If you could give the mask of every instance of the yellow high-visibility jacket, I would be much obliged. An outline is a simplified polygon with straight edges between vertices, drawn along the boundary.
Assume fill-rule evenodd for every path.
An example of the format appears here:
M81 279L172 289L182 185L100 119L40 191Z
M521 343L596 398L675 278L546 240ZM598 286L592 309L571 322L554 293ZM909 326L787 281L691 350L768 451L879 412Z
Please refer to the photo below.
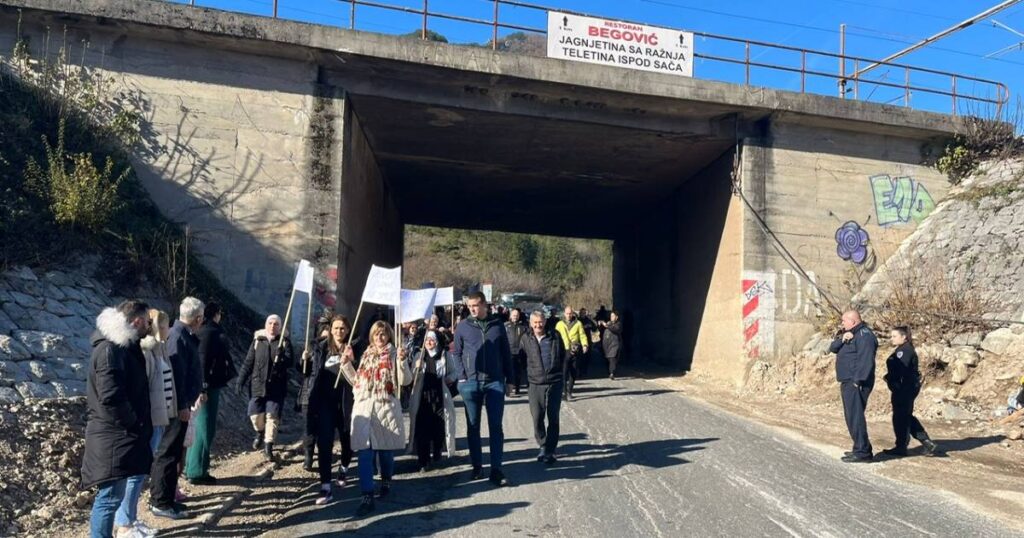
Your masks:
M588 338L581 322L577 319L573 321L571 326L568 326L564 320L560 320L556 325L556 330L560 335L566 350L570 350L573 343L579 344L582 347L589 347Z

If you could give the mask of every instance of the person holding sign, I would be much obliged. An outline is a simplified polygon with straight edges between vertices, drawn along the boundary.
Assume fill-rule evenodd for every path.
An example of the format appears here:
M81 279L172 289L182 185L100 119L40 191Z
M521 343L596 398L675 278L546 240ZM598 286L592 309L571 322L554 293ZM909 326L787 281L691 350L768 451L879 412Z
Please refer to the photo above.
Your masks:
M469 294L467 301L471 317L460 322L454 333L454 363L459 392L464 401L467 423L467 434L472 466L471 480L482 479L482 450L480 432L482 411L486 408L489 430L490 452L490 481L496 486L501 487L510 485L502 471L503 443L504 439L502 426L504 401L508 388L506 383L513 377L513 367L507 333L501 319L490 313L484 294L480 291Z
M341 384L335 389L335 380L341 369L341 358L346 348L349 329L347 319L343 316L337 315L331 320L329 337L316 343L312 351L308 349L303 352L302 360L296 366L305 376L299 397L304 409L304 414L311 423L307 425L307 431L314 430L321 488L316 501L316 505L326 505L333 500L331 476L334 438L339 412L342 408L343 394L349 385ZM313 439L308 436L303 441L307 444L313 443ZM343 439L343 458L345 444Z
M340 369L347 381L353 386L354 401L351 432L352 447L358 451L359 481L363 499L356 515L363 516L374 510L373 460L378 457L382 479L378 496L382 498L388 495L394 470L394 451L404 449L406 445L405 423L399 400L400 387L407 385L412 381L412 374L406 361L406 352L392 345L392 333L388 324L378 321L370 329L370 344L361 358L357 369L352 365L355 358L352 347L347 347L342 355Z

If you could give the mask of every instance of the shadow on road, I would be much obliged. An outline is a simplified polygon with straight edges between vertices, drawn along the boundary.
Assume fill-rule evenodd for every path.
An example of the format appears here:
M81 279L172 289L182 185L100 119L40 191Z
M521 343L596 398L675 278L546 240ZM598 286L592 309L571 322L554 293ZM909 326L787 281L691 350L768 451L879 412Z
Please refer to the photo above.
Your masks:
M486 521L503 518L513 511L529 506L529 502L512 502L510 503L486 503L463 507L449 508L423 513L403 513L373 520L366 525L358 528L358 534L372 536L408 536L412 537L429 536L443 530L460 528L472 525L487 525ZM306 535L312 538L319 537L338 536L335 531ZM496 534L503 534L500 529L496 528L492 530Z
M280 530L299 525L317 529L315 536L327 536L342 530L371 535L422 536L503 517L513 510L530 505L526 501L501 504L474 504L470 506L435 510L428 508L437 504L476 498L495 489L487 480L470 481L467 457L463 455L441 468L425 473L413 472L416 462L408 457L398 461L391 498L377 503L377 512L364 523L353 516L359 501L358 487L350 486L336 492L336 503L324 508L299 511L280 521L276 528ZM558 481L577 481L612 477L690 463L684 454L705 449L705 445L719 439L710 438L653 440L628 444L588 444L584 433L574 433L561 437L565 443L559 449L559 460L551 466L536 461L537 450L533 448L505 451L503 470L515 486L504 491L514 497L519 496L517 489L522 488L522 499L532 498L537 492L527 486ZM312 490L307 490L300 501L305 505L313 501ZM503 534L503 530L493 529L496 535Z

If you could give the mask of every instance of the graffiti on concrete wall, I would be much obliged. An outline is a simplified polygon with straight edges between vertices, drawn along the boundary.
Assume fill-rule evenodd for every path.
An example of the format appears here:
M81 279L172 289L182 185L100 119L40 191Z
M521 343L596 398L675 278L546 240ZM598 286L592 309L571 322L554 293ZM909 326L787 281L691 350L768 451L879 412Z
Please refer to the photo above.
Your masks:
M744 271L742 280L743 312L744 350L748 358L759 358L762 354L769 355L774 352L775 320L776 299L775 294L776 275L774 272Z
M835 235L837 254L840 259L851 262L857 265L866 267L870 272L875 264L875 255L870 243L870 235L857 221L847 221L836 230Z
M324 271L316 276L314 293L318 304L333 309L336 305L336 297L338 274L338 270L337 265L331 264L326 267Z
M912 220L917 224L930 214L935 209L935 201L924 185L910 177L892 177L886 174L871 176L869 180L872 191L877 221L881 227L908 223Z
M811 279L810 283L795 271L790 269L783 269L778 274L776 300L778 312L782 314L787 314L807 316L823 314L820 308L822 298L817 286L817 275L812 271L807 271L807 276Z

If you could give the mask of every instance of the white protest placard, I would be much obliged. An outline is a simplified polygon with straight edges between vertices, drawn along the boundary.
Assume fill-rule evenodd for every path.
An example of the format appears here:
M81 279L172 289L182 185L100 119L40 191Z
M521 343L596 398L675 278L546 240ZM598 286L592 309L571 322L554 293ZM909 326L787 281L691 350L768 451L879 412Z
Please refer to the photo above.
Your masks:
M404 323L428 318L432 315L435 302L436 289L430 287L429 289L413 290L401 289L401 304L400 309L401 315L400 322Z
M481 286L481 290L485 297L487 303L492 303L493 284L489 283L486 283Z
M434 304L438 306L446 306L454 304L454 287L437 288Z
M553 11L548 11L548 57L691 77L693 73L693 34L689 32L611 20L588 17Z
M298 270L296 274L294 285L294 290L312 294L314 278L314 269L310 262L304 259L300 261Z
M384 268L373 265L367 279L362 298L363 302L382 305L399 306L401 297L401 266L393 268Z

